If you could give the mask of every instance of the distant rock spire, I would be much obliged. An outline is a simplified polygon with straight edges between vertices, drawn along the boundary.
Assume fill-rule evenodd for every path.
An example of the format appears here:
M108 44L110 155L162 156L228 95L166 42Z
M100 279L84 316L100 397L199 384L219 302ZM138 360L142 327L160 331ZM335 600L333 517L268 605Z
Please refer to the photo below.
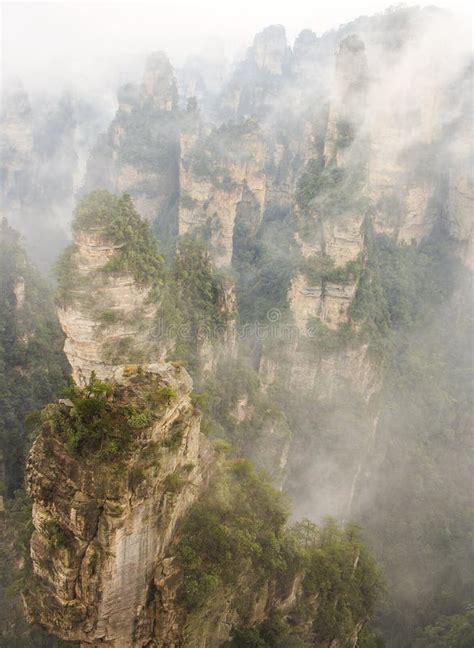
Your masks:
M302 58L306 56L317 43L318 39L316 34L311 30L305 29L300 32L295 40L293 50L293 54L295 58Z
M166 111L174 110L178 104L178 97L177 86L173 68L169 60L163 52L155 52L148 57L141 87L141 92L143 100L151 100L156 108Z
M366 97L368 82L368 71L365 44L358 35L353 34L342 40L336 55L334 92L331 100L324 152L326 163L335 161L338 150L347 148L352 142L358 129L364 118L366 106Z
M287 42L285 28L281 25L271 25L256 35L252 46L250 50L250 55L254 60L258 68L271 74L280 75L284 72L289 59L290 51Z

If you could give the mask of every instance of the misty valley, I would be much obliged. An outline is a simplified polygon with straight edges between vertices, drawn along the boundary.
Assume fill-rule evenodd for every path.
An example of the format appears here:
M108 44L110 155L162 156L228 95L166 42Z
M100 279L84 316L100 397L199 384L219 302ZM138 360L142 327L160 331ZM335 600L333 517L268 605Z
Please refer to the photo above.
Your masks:
M148 52L143 68L118 88L105 80L102 98L71 79L66 91L49 83L33 91L17 79L4 84L0 129L0 648L474 648L473 343L474 193L472 131L472 44L454 16L441 9L403 6L362 17L320 35L306 28L290 43L283 25L271 25L260 31L233 64L194 55L177 65L162 51Z

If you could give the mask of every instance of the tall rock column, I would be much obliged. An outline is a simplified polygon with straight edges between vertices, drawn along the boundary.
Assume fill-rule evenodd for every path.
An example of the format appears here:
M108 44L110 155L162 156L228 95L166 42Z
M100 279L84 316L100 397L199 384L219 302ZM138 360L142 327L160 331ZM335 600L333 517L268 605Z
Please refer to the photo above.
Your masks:
M368 83L367 59L364 44L358 36L352 35L345 38L340 44L335 63L334 87L330 104L324 146L323 159L310 160L300 178L297 194L297 205L301 227L296 227L296 240L303 258L303 271L296 274L292 281L289 297L291 311L298 328L305 334L310 317L316 317L327 327L334 330L348 321L347 311L355 294L363 249L363 224L365 213L363 203L368 155L365 137L360 131L364 121Z
M128 196L117 198L106 192L94 192L79 205L74 224L74 240L59 262L59 294L58 317L66 335L65 352L71 365L74 380L79 384L86 384L93 370L99 378L112 378L118 368L125 364L142 362L145 358L155 361L163 359L167 347L154 338L154 321L159 301L152 293L157 281L161 262L147 225L134 210ZM135 229L135 238L129 238L130 228Z
M177 85L172 66L164 54L160 52L151 55L147 62L142 83L138 86L131 84L122 87L118 93L119 108L106 134L100 137L88 163L85 185L85 191L104 188L118 192L126 192L130 194L138 211L145 217L156 224L161 231L168 233L176 233L177 226L176 213L179 190L179 138Z
M243 220L256 232L261 222L265 203L266 187L264 167L265 163L265 141L256 123L250 120L240 124L226 124L208 133L199 132L198 122L182 133L181 182L181 194L179 212L179 235L192 233L207 240L211 247L214 261L217 267L229 267L232 260L236 224Z
M345 38L341 43L337 54L333 95L331 100L324 149L324 156L327 164L336 162L339 166L343 161L346 150L351 146L364 119L367 99L368 75L367 61L364 42L356 35L352 35Z
M59 637L95 646L119 648L143 647L155 637L155 571L169 548L177 524L206 486L215 452L200 431L200 414L191 402L192 381L186 370L178 365L161 361L166 351L154 337L154 317L160 301L156 291L163 279L163 267L147 222L141 220L127 195L119 198L104 191L94 192L79 203L73 223L74 241L58 264L59 319L66 336L65 349L76 384L70 388L69 397L48 406L42 413L37 438L30 453L27 468L27 488L33 502L32 566L34 575L24 596L29 617Z
M33 503L33 533L31 541L31 555L34 575L25 594L28 615L51 633L67 640L78 640L89 646L109 646L115 648L141 648L155 637L155 571L166 554L174 535L176 525L207 484L214 453L200 430L200 418L191 403L192 380L184 369L170 364L145 364L116 375L113 390L105 403L99 394L85 396L89 403L103 404L117 429L104 427L109 418L104 419L102 444L94 445L92 427L80 446L72 447L70 435L79 421L77 411L82 395L49 406L43 415L43 425L30 453L27 468L27 488ZM118 441L118 434L126 434L127 441Z

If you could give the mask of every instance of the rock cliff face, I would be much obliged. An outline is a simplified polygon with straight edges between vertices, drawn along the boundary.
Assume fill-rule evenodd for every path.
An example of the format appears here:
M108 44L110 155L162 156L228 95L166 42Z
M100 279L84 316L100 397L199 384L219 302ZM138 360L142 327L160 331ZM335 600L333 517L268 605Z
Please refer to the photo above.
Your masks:
M66 335L65 352L71 365L73 378L79 385L87 382L93 370L99 378L110 378L123 363L142 360L145 351L150 352L150 348L156 348L152 341L153 323L156 312L156 304L149 303L150 287L138 287L132 275L103 272L104 268L120 250L121 246L113 243L102 228L94 228L76 233L73 254L76 287L62 307L58 308L59 321ZM157 360L165 356L166 348L154 352Z
M356 35L350 35L341 42L336 58L336 65L333 95L331 99L324 149L324 155L327 165L336 162L340 165L344 160L345 151L355 138L358 130L364 119L367 99L368 75L367 61L364 42Z
M143 389L159 391L166 387L172 395L153 411L151 424L136 433L125 455L111 462L97 460L97 456L73 457L53 424L47 424L33 446L27 468L28 489L33 501L33 517L34 531L31 544L35 581L25 599L31 615L51 632L67 639L77 639L89 645L108 645L120 648L146 645L155 638L155 607L156 577L173 536L175 527L206 484L214 454L199 429L199 416L195 413L190 400L192 382L184 369L165 364L143 366L139 372L130 370L114 375L117 383L113 398L115 403L132 403ZM50 407L62 409L67 419L70 404L66 403ZM159 632L167 632L162 625Z
M449 158L450 162L448 176L448 228L452 238L460 243L460 257L470 270L474 269L474 237L472 213L474 208L473 147L468 145L471 128L471 118L472 106L470 101L463 99L465 95L463 91L460 100L450 98L450 114L454 114L453 122L448 125L447 130ZM460 80L461 88L472 88L472 68L468 68L463 74ZM454 112L452 104L454 100ZM468 91L466 95L470 96Z
M287 43L285 29L280 25L271 25L256 35L252 46L248 49L246 58L239 64L232 77L222 93L219 104L219 112L226 118L235 118L264 117L271 109L272 103L278 98L278 94L282 87L284 76L288 70L291 58L291 53Z
M196 125L193 132L183 132L181 140L181 195L179 213L179 235L193 233L205 238L211 246L215 263L219 267L231 266L236 229L244 224L256 233L261 222L265 201L266 190L264 169L265 161L265 144L256 123L248 122L239 127L225 126L206 135L196 136Z
M186 648L219 648L242 627L254 627L277 615L296 628L297 636L311 642L326 625L324 614L319 625L319 593L307 589L303 565L297 570L289 563L286 573L278 569L264 577L244 561L234 583L222 583L199 607L190 609L181 594L193 572L187 573L178 556L177 545L187 528L181 523L191 507L203 495L216 462L216 453L200 431L200 416L191 403L192 382L184 368L168 363L125 367L116 373L105 402L103 392L76 392L71 401L65 398L43 410L41 429L32 448L27 465L27 488L33 502L33 534L31 540L32 577L24 594L27 616L61 639L81 641L80 645L117 648L182 646ZM125 445L113 450L105 438L94 453L87 436L82 438L85 445L71 449L77 437L70 435L85 401L89 406L98 399L109 413L125 413L133 432ZM354 646L367 614L358 608L347 645ZM348 553L350 581L355 574L354 552L358 551L356 544ZM243 496L252 500L257 494L252 489ZM213 520L212 511L204 513L204 520ZM218 502L227 490L223 483Z
M143 363L144 356L158 358L151 332L157 304L148 302L150 286L141 287L132 274L103 271L122 251L122 244L116 244L107 227L96 225L76 227L74 244L66 258L68 271L73 271L73 284L62 284L62 306L57 310L66 338L65 349L76 382L75 395L51 405L43 412L43 423L28 460L27 473L28 491L33 501L33 534L30 547L35 580L25 595L28 614L50 632L63 638L79 640L86 645L106 645L121 648L146 645L173 630L173 618L157 619L158 577L178 524L206 486L216 454L200 431L200 415L191 403L192 380L184 368L168 363ZM94 445L94 416L87 418L88 407L107 413L99 427L100 443ZM95 203L120 209L120 203L99 192ZM108 380L111 386L103 393L97 379ZM141 360L141 364L126 364L127 359Z
M2 179L2 191L5 199L14 203L25 200L25 191L28 175L31 171L33 146L33 129L31 109L28 97L22 87L15 86L8 91L4 102L0 124L0 140L2 167L1 171Z
M229 629L239 625L240 615L236 608L237 590L221 589L210 601L204 614L199 615L189 621L183 634L184 612L175 606L174 582L182 575L171 557L163 562L158 577L162 595L159 615L164 621L162 627L158 629L158 646L181 645L185 648L221 648L229 638ZM288 614L305 598L302 586L303 574L298 574L285 587L273 580L262 585L250 575L244 575L239 583L238 591L247 593L248 618L253 626L262 623L272 613Z
M85 191L104 188L118 192L128 192L132 197L137 209L142 215L167 231L176 231L176 210L179 187L179 134L177 112L177 87L173 69L165 55L159 52L149 57L140 87L129 84L121 88L118 93L119 106L114 120L105 135L101 136L89 160L84 186Z

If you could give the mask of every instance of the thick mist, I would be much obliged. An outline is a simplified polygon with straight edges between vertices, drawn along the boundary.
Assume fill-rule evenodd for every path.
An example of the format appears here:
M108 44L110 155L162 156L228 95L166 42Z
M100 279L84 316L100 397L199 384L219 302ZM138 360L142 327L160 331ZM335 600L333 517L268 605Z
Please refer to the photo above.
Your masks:
M440 7L386 7L381 2L334 2L332 7L311 8L308 3L264 3L245 14L244 6L195 6L106 4L10 5L3 9L4 41L0 133L2 216L23 235L29 255L46 275L70 241L74 209L83 196L96 189L130 194L136 211L149 222L159 244L170 285L161 284L164 328L174 316L183 331L207 299L172 301L180 289L178 239L197 241L207 265L184 277L205 277L207 292L222 290L218 307L228 318L217 334L207 322L188 346L178 339L177 349L202 345L204 361L196 354L188 361L206 432L265 469L292 504L291 519L322 523L328 518L361 525L363 538L381 565L388 589L373 626L391 648L418 648L422 632L450 615L466 615L473 606L474 584L468 570L472 560L472 270L474 266L472 203L474 156L472 144L472 28L466 19L467 3L440 3Z

